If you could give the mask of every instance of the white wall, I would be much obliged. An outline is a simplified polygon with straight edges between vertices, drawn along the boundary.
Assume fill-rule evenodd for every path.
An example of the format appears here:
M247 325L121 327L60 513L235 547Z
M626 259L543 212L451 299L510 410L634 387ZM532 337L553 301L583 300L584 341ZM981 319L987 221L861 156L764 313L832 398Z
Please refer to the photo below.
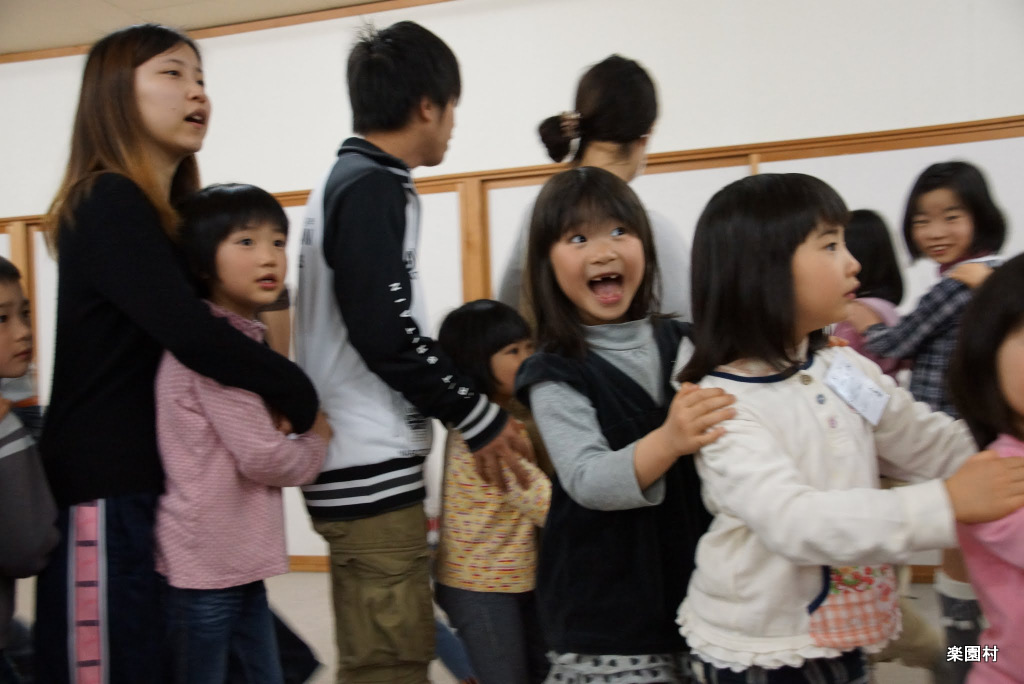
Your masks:
M859 2L796 0L707 2L700 0L458 0L453 2L371 15L378 26L407 18L421 22L446 40L460 57L465 91L448 160L431 174L535 164L546 161L533 129L542 118L571 106L575 82L584 67L616 51L644 62L659 83L663 114L651 144L654 152L929 125L1024 113L1024 39L1024 4L1018 0L866 0ZM256 183L273 192L311 188L351 125L344 87L344 60L362 18L354 17L200 41L215 115L201 160L206 181L238 180ZM63 166L83 56L0 65L0 217L41 213L47 206Z
M654 152L893 129L1024 114L1024 4L1018 0L924 0L841 2L837 0L735 0L715 3L697 0L457 0L453 2L369 16L380 27L405 18L421 22L446 40L459 56L465 84L454 139L444 165L418 172L427 175L546 163L534 130L541 119L571 106L576 80L585 67L615 51L645 63L659 84L662 112L650 149ZM350 18L200 41L215 117L200 159L205 182L234 181L256 183L273 192L312 188L351 127L344 81L344 59L363 18ZM0 65L0 218L44 213L62 172L84 56ZM424 197L426 241L421 259L433 325L461 299L457 203L450 194ZM724 169L685 179L677 174L639 179L636 186L641 195L690 235L696 214L712 191L744 170ZM501 265L511 247L511 227L517 227L537 188L520 188L491 194L492 264ZM40 332L40 394L47 394L55 292L52 262L37 248L40 289L35 293ZM323 554L323 544L312 532L293 491L288 498L289 552L298 555ZM840 172L832 182L857 206L858 185ZM794 164L830 180L830 161ZM928 160L919 162L891 192L899 195ZM995 192L1005 198L1020 174L992 181L1009 189ZM894 221L895 207L880 207Z

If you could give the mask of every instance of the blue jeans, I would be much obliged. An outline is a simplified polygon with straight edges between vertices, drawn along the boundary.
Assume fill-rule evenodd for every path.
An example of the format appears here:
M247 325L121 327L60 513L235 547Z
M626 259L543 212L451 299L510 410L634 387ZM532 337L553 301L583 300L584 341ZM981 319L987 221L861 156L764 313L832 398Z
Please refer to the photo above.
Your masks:
M436 601L445 611L466 647L475 674L481 684L528 684L542 682L547 675L549 666L541 633L534 592L512 593L478 592L454 588L438 583L435 587Z
M212 590L183 589L171 587L168 594L168 617L170 645L173 652L176 681L180 684L223 684L227 677L229 654L235 657L249 684L284 684L274 629L263 581L258 581L246 585Z

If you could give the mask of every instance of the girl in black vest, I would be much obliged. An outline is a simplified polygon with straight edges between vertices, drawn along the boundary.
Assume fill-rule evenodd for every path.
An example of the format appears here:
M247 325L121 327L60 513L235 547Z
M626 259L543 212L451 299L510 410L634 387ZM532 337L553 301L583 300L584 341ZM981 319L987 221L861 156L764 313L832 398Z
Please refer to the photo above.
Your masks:
M547 682L673 683L685 680L685 645L674 623L674 609L683 596L692 568L695 545L710 519L700 500L700 487L689 454L724 434L715 424L732 416L732 396L687 385L675 393L669 383L676 348L690 328L686 323L650 315L656 308L657 267L648 218L634 192L614 174L592 167L581 167L555 175L541 190L532 216L527 254L528 292L536 318L539 353L524 362L517 378L517 392L530 406L555 467L551 505L539 561L537 593L552 667Z

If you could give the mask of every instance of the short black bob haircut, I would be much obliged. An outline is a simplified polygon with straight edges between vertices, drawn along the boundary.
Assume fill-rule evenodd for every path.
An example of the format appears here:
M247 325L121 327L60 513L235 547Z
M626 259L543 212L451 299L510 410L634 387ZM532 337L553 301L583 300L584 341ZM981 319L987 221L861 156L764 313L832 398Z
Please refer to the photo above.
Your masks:
M10 261L0 255L0 284L20 284L21 274L19 269Z
M437 339L441 348L454 362L459 369L471 377L477 389L485 395L491 396L497 388L497 381L491 369L491 357L508 345L531 338L531 331L526 321L515 309L503 303L487 299L479 299L467 303L450 312L441 324Z
M617 55L611 55L588 69L579 81L575 101L575 111L581 115L578 122L579 145L571 161L578 164L591 140L625 144L632 143L650 132L659 114L655 84L645 69L636 61ZM571 139L562 128L561 114L546 118L538 127L539 135L551 158L557 162L564 161L571 149Z
M658 310L658 267L648 216L638 197L626 183L616 175L597 167L577 167L557 174L549 179L542 188L535 203L531 218L526 257L526 299L535 318L537 343L542 350L574 358L585 357L586 346L578 310L558 286L550 259L551 249L566 233L587 224L611 220L618 221L627 232L636 235L642 243L645 262L644 276L626 314L627 320L639 320Z
M991 197L985 178L979 169L970 163L959 161L951 161L931 165L918 177L910 192L903 220L903 234L907 248L913 260L923 255L913 239L913 219L918 210L918 201L921 196L932 191L943 188L951 190L960 200L972 219L974 235L967 255L993 253L1000 250L1005 240L1006 226L1004 216Z
M420 25L410 21L402 21L379 31L371 26L364 27L348 58L347 69L348 90L353 116L353 130L359 134L399 130L407 124L414 109L425 96L441 109L461 96L461 82L458 62L453 52L440 38Z
M1008 404L1000 386L997 368L997 351L1007 336L1024 328L1024 255L1018 255L996 269L976 291L961 320L957 344L951 359L947 377L950 395L961 416L966 422L980 448L986 447L1002 432L1024 440L1020 419Z
M772 364L781 371L795 370L800 359L792 358L796 318L792 263L795 251L819 225L846 225L849 213L841 197L826 183L807 174L755 174L728 185L713 196L697 222L692 252L692 284L695 352L679 375L680 381L697 382L716 367L740 359L757 359ZM827 338L821 329L810 334L808 354L824 346Z
M179 242L188 264L199 296L206 297L210 296L210 283L217 281L216 264L216 255L219 245L233 233L263 223L269 223L278 228L286 237L288 233L288 220L281 206L274 197L264 190L253 185L241 184L213 184L187 196L176 206L181 219L179 231Z
M895 305L899 305L903 298L904 286L900 268L889 229L881 216L872 210L858 209L850 212L850 217L845 232L845 241L848 250L861 265L861 269L857 276L860 282L857 297L872 297L886 300Z

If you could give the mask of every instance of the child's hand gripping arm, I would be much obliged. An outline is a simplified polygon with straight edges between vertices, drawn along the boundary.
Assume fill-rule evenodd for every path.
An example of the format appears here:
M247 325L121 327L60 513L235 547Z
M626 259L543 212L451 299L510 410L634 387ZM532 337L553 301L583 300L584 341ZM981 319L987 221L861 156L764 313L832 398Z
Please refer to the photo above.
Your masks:
M640 451L644 472L642 476L637 469L637 448L646 437L613 450L604 437L594 407L587 398L565 383L549 381L533 385L529 391L533 415L555 467L561 486L579 505L596 510L622 510L659 504L664 495L659 478L679 456L696 450L697 439L707 443L721 435L718 431L703 435L704 430L725 418L730 410L723 408L733 400L720 392L707 392L692 385L680 389L673 401L667 421ZM724 412L719 416L709 416L719 410Z
M645 489L663 475L681 455L693 453L715 441L725 433L725 429L717 424L735 416L735 410L731 406L736 398L719 388L702 389L692 383L683 383L673 399L665 423L638 441L634 453L634 466L637 481L641 489Z
M958 265L948 273L949 277L962 283L973 289L978 287L993 273L993 268L984 263L978 262L969 262Z
M1007 516L1024 506L1024 458L999 458L993 451L983 451L971 457L945 483L953 509L955 519L959 522L968 524L990 522Z
M331 433L324 413L319 411L310 431L291 438L281 433L260 397L247 391L223 386L208 378L200 378L197 388L197 396L207 418L223 444L235 458L238 470L248 478L265 485L278 487L295 486L311 482L317 477L326 454L326 444Z
M972 296L972 291L962 283L951 278L944 278L924 295L911 313L903 317L895 326L883 327L868 324L868 329L863 329L854 321L857 330L866 336L866 348L873 353L888 358L912 358L927 339L934 335L937 330L943 330L952 325ZM848 312L855 311L860 304L853 302L848 306Z
M505 501L538 527L543 527L549 510L551 491L551 483L548 477L535 465L531 463L524 463L523 467L529 476L529 488L524 488L507 468L502 472L507 488L505 495Z
M489 443L473 452L477 473L487 483L496 485L504 491L508 485L502 475L503 467L511 471L520 487L527 490L530 486L530 475L523 462L536 463L536 458L529 440L524 437L524 429L522 423L510 416L501 432Z

